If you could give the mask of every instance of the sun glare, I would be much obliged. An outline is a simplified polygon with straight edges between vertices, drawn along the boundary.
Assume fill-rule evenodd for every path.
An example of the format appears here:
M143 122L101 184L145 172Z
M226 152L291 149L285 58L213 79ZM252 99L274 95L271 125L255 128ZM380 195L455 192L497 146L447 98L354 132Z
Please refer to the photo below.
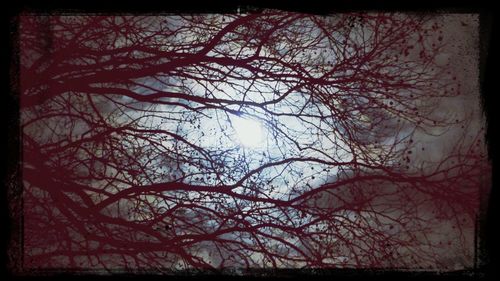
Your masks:
M243 146L255 148L262 144L263 140L263 130L260 122L256 121L257 120L248 119L240 117L237 117L231 120L234 129L236 133L236 136L238 140Z

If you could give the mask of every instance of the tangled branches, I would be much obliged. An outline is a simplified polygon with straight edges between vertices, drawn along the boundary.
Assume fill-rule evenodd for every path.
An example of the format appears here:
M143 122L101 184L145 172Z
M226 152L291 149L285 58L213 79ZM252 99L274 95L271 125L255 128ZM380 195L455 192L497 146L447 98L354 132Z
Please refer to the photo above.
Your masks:
M433 17L396 14L341 14L328 17L266 10L255 14L175 16L23 16L20 21L21 115L23 158L25 267L67 268L140 269L230 268L421 267L446 268L453 266L443 258L443 248L465 259L462 266L469 265L473 255L472 238L480 188L488 168L477 117L454 118L443 110L441 104L463 98L463 86L448 62L439 57L447 48L443 22ZM255 123L262 134L253 146L243 145L235 124L243 119ZM427 144L443 135L453 135L453 140L436 155Z

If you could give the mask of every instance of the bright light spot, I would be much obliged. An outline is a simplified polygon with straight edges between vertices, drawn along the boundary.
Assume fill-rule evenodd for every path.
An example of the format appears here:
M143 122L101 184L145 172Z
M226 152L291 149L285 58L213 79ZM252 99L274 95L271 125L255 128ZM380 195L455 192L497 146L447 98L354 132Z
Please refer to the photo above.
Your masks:
M263 140L263 132L260 122L254 120L242 118L240 117L236 117L231 120L233 127L235 130L238 139L241 144L247 147L256 147L262 144Z

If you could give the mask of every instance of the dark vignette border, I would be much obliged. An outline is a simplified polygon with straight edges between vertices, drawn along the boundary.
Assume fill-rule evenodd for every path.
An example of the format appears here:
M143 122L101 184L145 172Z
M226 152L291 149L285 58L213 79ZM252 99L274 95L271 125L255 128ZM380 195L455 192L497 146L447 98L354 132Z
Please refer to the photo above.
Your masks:
M494 188L499 179L497 138L495 134L498 114L495 114L495 89L494 81L497 67L498 53L498 27L497 12L493 5L475 0L466 2L426 0L417 1L383 1L383 5L376 1L356 0L310 0L306 1L286 0L261 1L251 0L218 0L209 2L181 1L140 1L122 0L105 4L95 1L51 1L47 3L33 0L23 1L17 0L12 6L3 8L2 27L3 37L7 39L2 46L7 48L7 52L3 52L1 57L2 61L5 91L1 96L4 100L1 104L6 107L2 110L3 131L7 133L4 139L4 168L2 172L4 187L1 197L3 227L2 236L2 274L8 279L21 280L35 278L50 279L57 278L88 279L117 278L121 279L140 278L159 280L166 278L170 279L235 278L263 278L276 277L301 279L312 277L323 279L369 279L373 278L402 280L406 279L417 280L421 279L468 280L476 279L491 280L499 278L498 241L499 234L495 226L495 221L498 217L498 192ZM60 272L22 272L22 188L20 163L21 157L19 122L19 87L18 36L18 16L22 13L33 13L48 14L62 12L77 13L130 14L187 13L233 12L255 12L268 8L317 14L325 14L337 12L368 11L412 12L423 13L480 13L480 84L481 100L487 124L486 138L489 156L492 166L492 184L489 192L481 201L481 214L477 221L479 228L477 235L476 264L473 270L444 273L429 272L357 270L320 270L316 269L306 270L253 270L249 276L240 277L231 275L238 272L228 271L214 273L195 270L169 273L167 277L144 272L117 274L110 276L97 275L91 272L79 272L79 275Z

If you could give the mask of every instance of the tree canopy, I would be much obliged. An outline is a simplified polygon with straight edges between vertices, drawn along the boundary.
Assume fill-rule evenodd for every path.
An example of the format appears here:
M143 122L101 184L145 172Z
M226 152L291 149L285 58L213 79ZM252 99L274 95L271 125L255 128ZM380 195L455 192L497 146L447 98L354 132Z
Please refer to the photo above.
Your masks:
M478 214L481 187L488 183L489 168L483 139L482 118L472 111L444 110L458 101L471 100L471 109L480 107L465 84L476 77L461 77L455 62L446 58L454 39L446 36L449 25L443 17L417 14L355 13L325 16L268 10L257 13L149 16L53 15L25 15L20 18L20 98L24 224L24 265L29 268L57 268L123 270L294 268L452 268L458 263L449 256L459 257L458 267L470 267L474 258L474 223Z

